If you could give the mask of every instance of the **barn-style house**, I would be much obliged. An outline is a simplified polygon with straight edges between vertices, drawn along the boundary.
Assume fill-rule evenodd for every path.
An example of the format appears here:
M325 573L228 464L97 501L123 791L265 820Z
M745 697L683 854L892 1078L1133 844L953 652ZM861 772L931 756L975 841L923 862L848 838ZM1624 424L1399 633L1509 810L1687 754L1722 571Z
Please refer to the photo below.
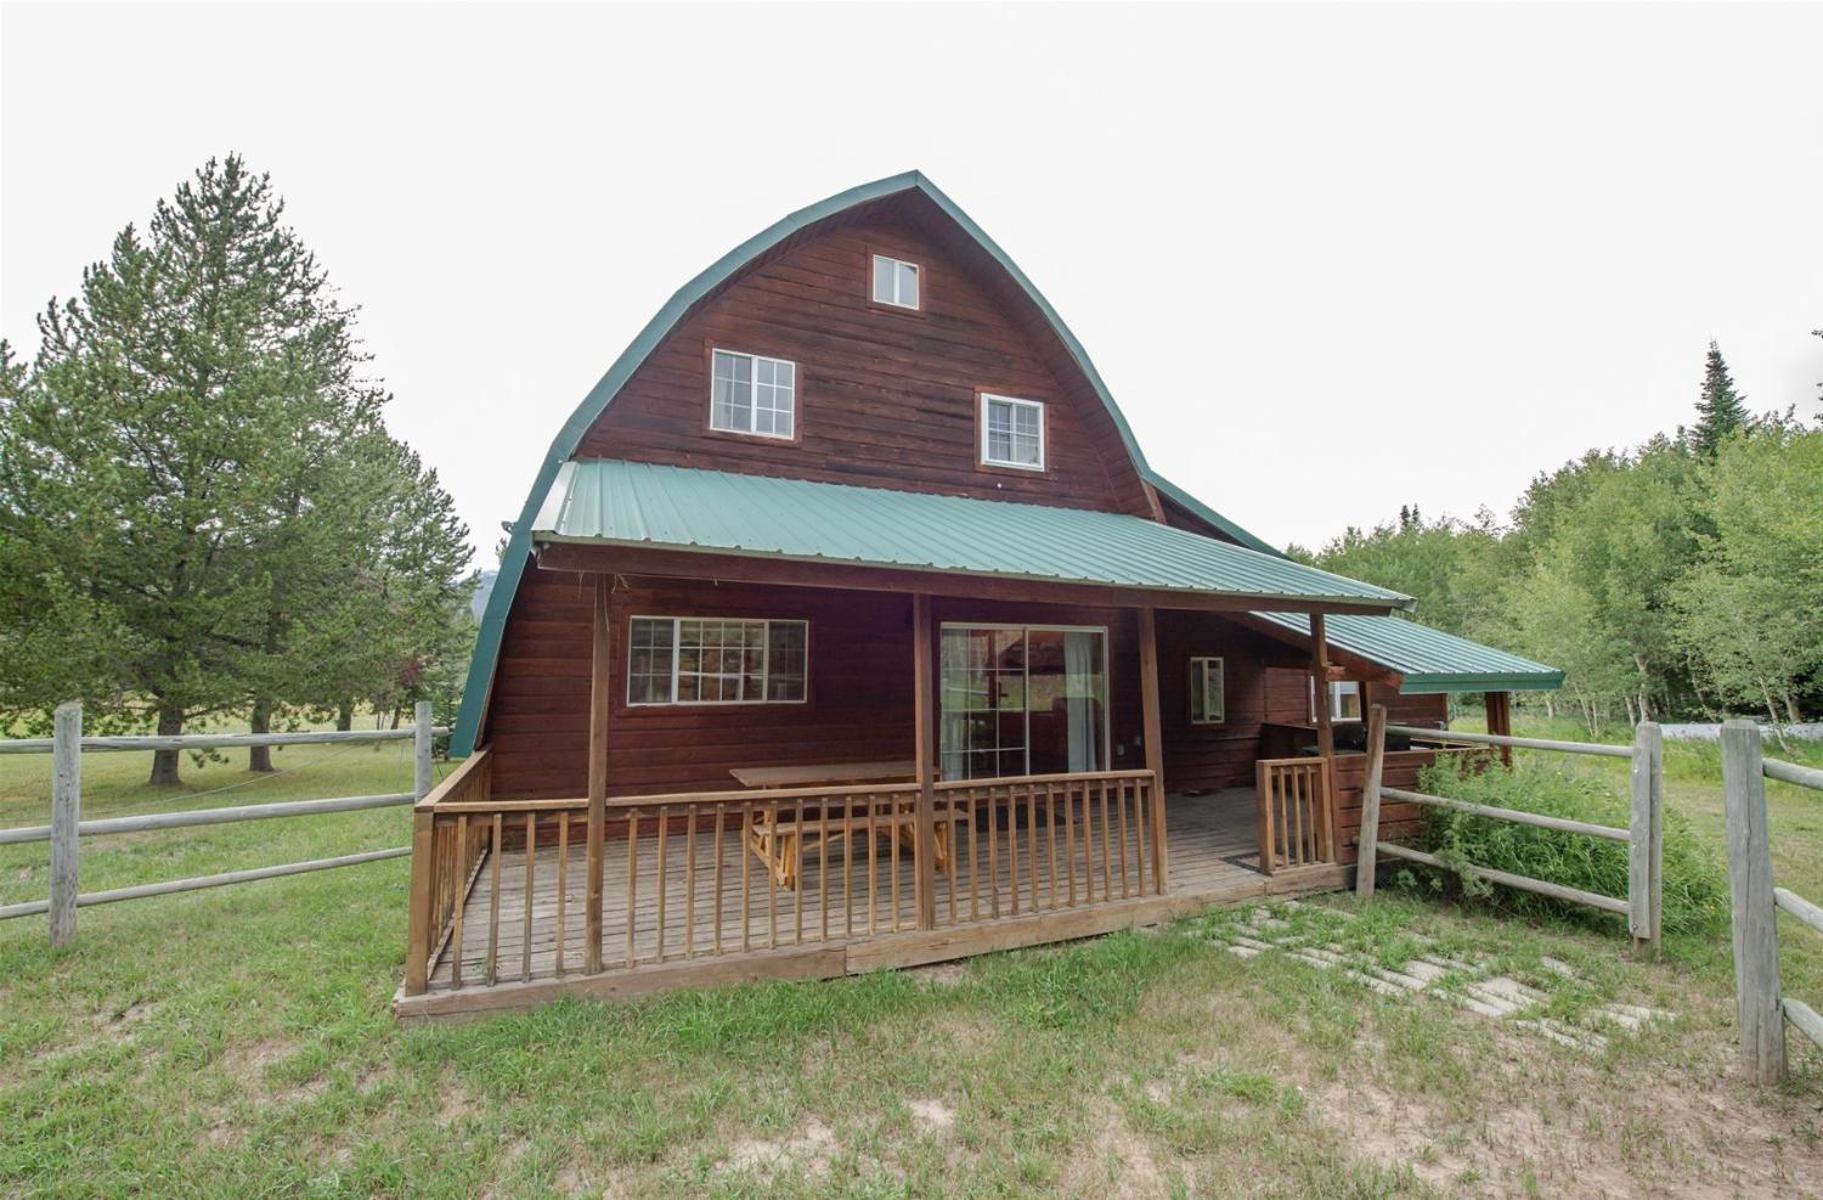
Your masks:
M395 1010L413 1017L520 1007L568 994L616 996L740 979L826 977L1090 935L1263 895L1338 888L1353 858L1362 770L1360 717L1375 702L1406 724L1442 723L1448 692L1484 692L1497 729L1512 690L1558 687L1557 671L1401 619L1408 597L1295 563L1153 471L1083 348L1020 269L945 194L914 172L861 186L786 217L722 258L677 292L559 430L513 531L485 614L451 747L460 764L415 810L408 961ZM1388 754L1388 783L1416 770L1426 751Z

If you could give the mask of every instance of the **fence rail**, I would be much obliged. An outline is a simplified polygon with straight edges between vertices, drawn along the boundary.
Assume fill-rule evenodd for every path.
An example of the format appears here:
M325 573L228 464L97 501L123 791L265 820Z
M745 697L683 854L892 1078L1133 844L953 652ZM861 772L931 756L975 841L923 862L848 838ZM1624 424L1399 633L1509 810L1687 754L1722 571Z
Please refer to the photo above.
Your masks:
M0 846L51 842L50 897L0 907L0 920L48 914L51 945L62 948L74 938L78 908L359 865L410 855L409 846L146 884L85 894L79 892L80 838L402 806L420 800L432 788L431 751L433 738L449 731L431 725L431 705L419 702L411 726L395 730L313 731L258 734L219 734L83 737L81 705L72 701L56 709L53 738L0 740L0 754L49 753L53 756L51 825L0 829ZM138 815L81 821L81 757L84 752L185 750L334 743L375 743L410 739L414 742L414 791Z
M1768 778L1823 792L1823 771L1764 758L1759 730L1753 722L1730 719L1722 728L1724 799L1732 909L1732 939L1737 985L1737 1019L1741 1059L1749 1075L1761 1083L1778 1083L1786 1077L1786 1021L1823 1049L1823 1017L1801 1000L1781 994L1777 913L1782 910L1811 931L1823 934L1823 908L1774 883L1764 781Z
M1373 895L1379 855L1445 870L1453 866L1428 853L1379 839L1379 814L1381 798L1464 813L1481 818L1628 844L1629 848L1628 897L1621 899L1476 864L1455 867L1471 877L1628 917L1629 931L1636 942L1658 948L1662 933L1662 818L1663 796L1662 738L1655 722L1641 722L1631 747L1445 731L1387 724L1385 708L1376 704L1369 713L1367 782L1363 795L1357 894L1366 899ZM1475 803L1382 785L1385 740L1388 733L1428 742L1626 758L1632 761L1630 819L1626 829Z

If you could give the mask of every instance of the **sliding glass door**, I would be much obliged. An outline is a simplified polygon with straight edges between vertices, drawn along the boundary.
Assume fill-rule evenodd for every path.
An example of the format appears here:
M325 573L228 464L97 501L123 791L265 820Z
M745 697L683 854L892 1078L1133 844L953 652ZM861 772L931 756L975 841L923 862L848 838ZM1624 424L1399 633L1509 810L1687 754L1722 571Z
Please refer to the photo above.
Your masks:
M1109 759L1106 672L1107 634L1104 628L945 624L941 630L940 726L942 774L945 779L983 778L1102 770Z

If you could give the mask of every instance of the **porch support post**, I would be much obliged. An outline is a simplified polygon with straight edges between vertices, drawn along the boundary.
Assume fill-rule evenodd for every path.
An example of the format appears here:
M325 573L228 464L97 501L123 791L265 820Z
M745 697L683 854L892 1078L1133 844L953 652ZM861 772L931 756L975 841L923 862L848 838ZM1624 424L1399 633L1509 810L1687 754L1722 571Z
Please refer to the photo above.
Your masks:
M1155 893L1162 895L1167 890L1168 864L1166 794L1162 760L1162 727L1160 704L1155 609L1143 606L1138 611L1139 660L1143 723L1142 735L1146 769L1152 774L1153 790L1151 809Z
M602 971L604 844L611 667L610 575L596 574L594 591L588 758L588 794L586 846L585 973L594 974Z
M1321 759L1323 850L1329 862L1336 861L1335 834L1337 819L1334 794L1334 764L1335 752L1325 617L1320 613L1311 613L1313 691L1319 755Z
M1489 734L1511 737L1510 692L1486 692L1484 696L1487 730ZM1511 766L1511 747L1501 746L1499 750L1500 757L1506 765Z
M914 594L912 608L914 663L914 698L915 774L919 790L915 804L915 903L917 929L934 930L936 922L935 885L935 766L934 737L936 722L930 597L926 594Z

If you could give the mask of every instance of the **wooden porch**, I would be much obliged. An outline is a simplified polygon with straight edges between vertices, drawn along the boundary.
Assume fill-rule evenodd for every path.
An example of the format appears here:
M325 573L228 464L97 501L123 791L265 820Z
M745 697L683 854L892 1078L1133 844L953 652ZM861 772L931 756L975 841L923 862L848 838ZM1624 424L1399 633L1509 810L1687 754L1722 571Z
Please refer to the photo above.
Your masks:
M443 840L462 866L461 838L475 847L450 899L445 933L425 967L424 990L394 999L401 1018L447 1016L535 1006L566 994L614 998L755 979L813 979L939 961L1144 925L1260 896L1332 889L1343 884L1344 868L1328 862L1262 873L1257 798L1253 788L1171 799L1165 807L1169 855L1155 855L1144 772L1108 772L1092 778L1048 778L938 787L939 822L951 828L955 855L933 874L934 928L918 928L917 850L905 804L886 791L776 799L748 792L743 799L628 804L604 843L603 877L610 882L602 919L599 972L589 971L586 840L579 835L587 802L510 811L444 814L461 825ZM742 834L757 805L795 805L819 832L826 821L835 836L804 839L794 887L784 886Z

